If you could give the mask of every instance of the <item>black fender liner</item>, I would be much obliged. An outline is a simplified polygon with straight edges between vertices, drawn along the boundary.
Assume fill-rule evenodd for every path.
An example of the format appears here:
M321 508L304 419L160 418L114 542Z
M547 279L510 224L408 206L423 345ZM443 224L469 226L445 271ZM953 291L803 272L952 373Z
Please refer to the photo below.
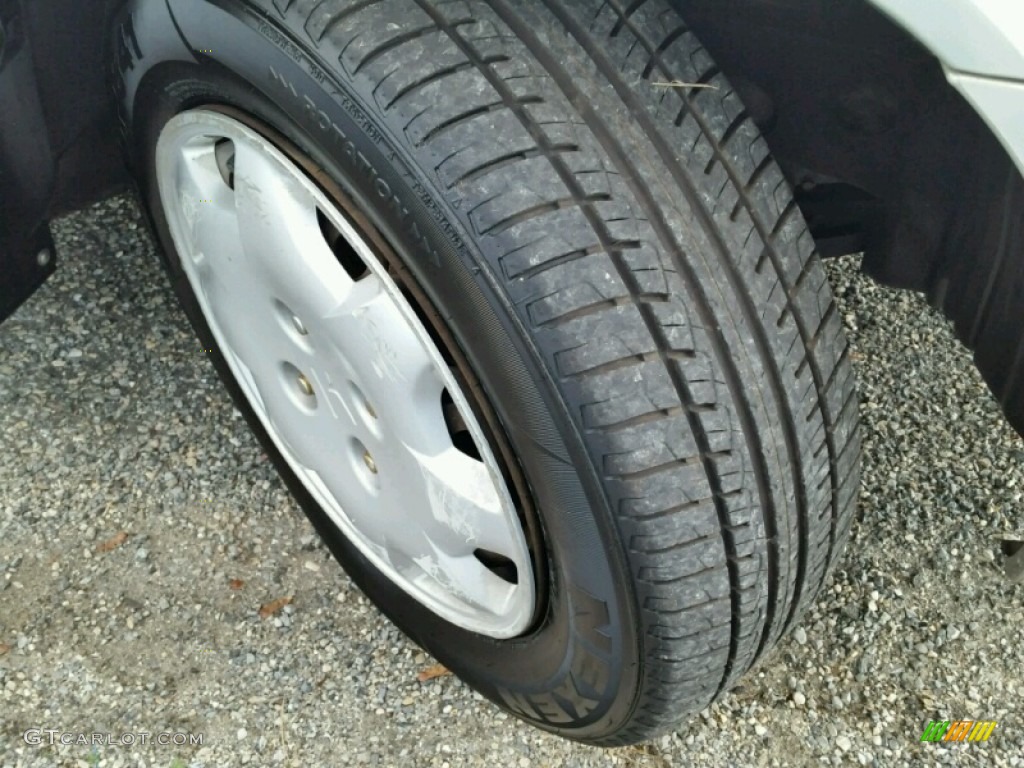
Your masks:
M0 0L0 114L3 118L0 134L0 321L6 318L52 274L56 264L46 216L54 183L56 166L47 136L47 130L34 72L30 44L17 3L9 0Z

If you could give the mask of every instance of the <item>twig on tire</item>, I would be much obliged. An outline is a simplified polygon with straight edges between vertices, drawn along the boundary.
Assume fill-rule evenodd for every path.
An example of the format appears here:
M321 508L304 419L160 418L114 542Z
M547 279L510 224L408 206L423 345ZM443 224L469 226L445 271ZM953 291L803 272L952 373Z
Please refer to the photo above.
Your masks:
M671 81L653 81L650 85L658 87L687 88L698 88L719 90L719 85L700 83L688 83L677 80Z

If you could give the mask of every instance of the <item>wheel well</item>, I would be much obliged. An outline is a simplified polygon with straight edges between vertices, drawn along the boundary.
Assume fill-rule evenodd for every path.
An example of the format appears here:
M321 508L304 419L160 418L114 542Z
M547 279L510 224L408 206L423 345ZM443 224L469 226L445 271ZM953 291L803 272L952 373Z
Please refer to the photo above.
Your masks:
M938 265L957 255L945 253L950 229L970 225L990 202L988 195L969 197L966 189L1004 188L1007 172L1015 172L1012 161L975 111L948 82L937 59L901 28L863 0L675 0L687 21L728 76L787 174L823 256L864 251L864 270L885 284L928 292L939 303Z

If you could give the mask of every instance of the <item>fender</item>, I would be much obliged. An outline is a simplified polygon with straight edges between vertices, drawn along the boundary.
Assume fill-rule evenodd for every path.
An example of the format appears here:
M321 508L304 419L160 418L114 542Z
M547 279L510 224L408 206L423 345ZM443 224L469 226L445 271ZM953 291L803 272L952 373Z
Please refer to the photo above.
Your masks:
M1024 174L1024 4L1002 0L929 0L926 6L918 0L870 0L881 10L933 53L943 65L947 79L954 88L961 93L999 139L1020 170Z

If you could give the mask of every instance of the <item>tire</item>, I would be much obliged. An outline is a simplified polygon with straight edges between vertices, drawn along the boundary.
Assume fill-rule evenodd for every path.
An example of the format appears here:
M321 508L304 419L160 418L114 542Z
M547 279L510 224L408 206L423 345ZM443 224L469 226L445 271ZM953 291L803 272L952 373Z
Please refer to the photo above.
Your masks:
M490 700L528 722L571 739L609 747L652 738L714 701L770 650L815 598L849 533L858 485L859 438L853 376L839 315L810 236L783 176L724 76L666 0L562 2L387 0L349 2L132 0L115 37L127 150L178 295L228 387L315 526L356 583L402 630ZM367 237L389 254L417 311L436 320L448 354L465 363L465 385L519 502L536 581L536 613L529 627L513 637L487 636L446 620L400 588L335 524L268 435L210 329L169 228L154 161L161 133L181 113L200 108L227 110L300 164L331 199L349 200ZM674 80L705 87L659 87Z

